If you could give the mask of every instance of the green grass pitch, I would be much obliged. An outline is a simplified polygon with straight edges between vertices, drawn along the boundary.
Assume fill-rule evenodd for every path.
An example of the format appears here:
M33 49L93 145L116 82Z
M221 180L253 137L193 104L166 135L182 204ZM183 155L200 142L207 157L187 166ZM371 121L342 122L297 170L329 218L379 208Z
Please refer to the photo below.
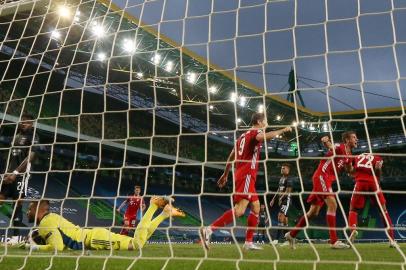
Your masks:
M356 269L360 270L373 269L382 269L386 270L393 269L402 270L406 268L404 256L396 249L389 248L387 244L381 243L374 244L355 244L358 255L354 249L342 250L331 250L327 244L314 244L315 251L309 244L299 244L296 250L292 250L288 247L274 247L270 245L263 245L264 250L260 251L239 252L238 246L230 244L214 244L207 255L199 244L147 244L142 253L123 251L118 252L100 251L91 251L91 254L79 256L82 252L74 251L68 251L58 254L36 252L29 256L25 256L28 252L15 248L0 248L0 270L7 270L21 269L34 270L44 269L61 270L76 269L85 270L89 269L93 270L100 269L117 270L125 269L140 270L156 270L160 269L173 270L197 269L202 270L221 270L236 269L247 270L251 269L260 270L276 269L287 270L299 269L304 270L310 269L325 270L339 270ZM400 248L404 255L406 249L406 244L400 244Z

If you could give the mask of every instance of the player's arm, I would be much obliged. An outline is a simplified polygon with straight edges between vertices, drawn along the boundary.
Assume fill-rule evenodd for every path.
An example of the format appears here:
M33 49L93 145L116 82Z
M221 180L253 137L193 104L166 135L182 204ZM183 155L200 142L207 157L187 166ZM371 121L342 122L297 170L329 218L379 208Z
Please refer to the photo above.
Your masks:
M279 201L281 201L288 195L292 192L292 187L287 187L285 192L279 197Z
M227 182L228 175L230 171L232 164L232 163L235 159L235 152L234 147L232 151L231 151L227 160L226 166L224 172L220 178L219 179L217 183L217 185L221 188L225 186Z
M376 162L374 167L375 173L375 175L379 178L382 174L383 161L382 159Z
M141 199L141 211L144 212L146 208L146 205L143 199Z
M330 150L333 150L334 149L334 145L333 144L328 136L325 136L321 138L321 141L324 147Z
M279 186L277 191L274 195L272 199L269 204L271 206L269 207L273 207L274 204L277 196L280 194L279 190Z
M20 247L22 248L29 249L33 251L55 251L55 250L59 251L63 251L64 247L63 240L61 235L59 231L55 229L50 229L46 231L45 239L46 243L45 245L31 244L27 243Z
M31 163L35 156L35 153L32 151L31 150L29 154L21 163L13 172L6 175L4 179L5 183L10 183L14 181L15 181L17 175L26 171L28 163Z
M119 214L121 209L121 208L125 206L127 202L127 198L126 200L124 200L116 210Z
M292 128L290 127L285 127L285 128L273 131L267 132L265 133L261 132L257 134L256 139L257 141L261 142L265 140L269 140L274 138L280 135L281 135L286 132L291 132L292 130Z

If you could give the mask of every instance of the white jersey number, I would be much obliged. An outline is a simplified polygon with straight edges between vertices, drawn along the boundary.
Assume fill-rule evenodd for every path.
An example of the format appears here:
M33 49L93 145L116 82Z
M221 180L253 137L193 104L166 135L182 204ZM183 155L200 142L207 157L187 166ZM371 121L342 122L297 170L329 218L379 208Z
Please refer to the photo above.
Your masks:
M241 156L244 150L245 142L245 133L242 137L238 147L238 155Z
M359 156L361 157L360 158L357 164L357 167L359 167L371 169L372 167L372 161L374 160L374 156L367 154L368 155L363 154Z

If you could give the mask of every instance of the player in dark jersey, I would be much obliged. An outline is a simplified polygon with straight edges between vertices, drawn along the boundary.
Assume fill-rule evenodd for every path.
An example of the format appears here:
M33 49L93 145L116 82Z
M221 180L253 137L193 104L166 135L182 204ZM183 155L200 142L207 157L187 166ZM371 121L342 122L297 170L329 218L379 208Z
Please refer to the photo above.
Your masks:
M13 226L20 227L22 226L22 220L23 216L22 209L22 201L20 200L26 196L31 162L35 155L35 149L31 145L39 143L38 137L34 134L34 125L33 116L24 113L21 118L18 129L12 144L8 161L7 172L3 177L0 189L0 204L5 200L11 198L14 202L14 209L12 217L13 222ZM15 236L19 234L19 229L14 229L14 234Z
M260 206L258 196L256 192L255 185L258 168L258 162L260 158L260 153L263 141L271 139L286 132L291 132L291 127L265 133L263 131L267 125L266 119L264 113L253 113L251 120L252 128L240 136L237 141L227 160L226 168L223 174L220 178L217 183L220 188L224 187L227 182L232 163L235 162L235 170L234 175L235 187L233 199L234 203L234 208L226 212L209 226L201 229L202 242L205 248L209 249L210 238L213 231L233 222L234 217L238 218L244 214L249 204L252 207L247 220L248 227L246 233L246 241L243 247L248 250L259 249L263 249L253 244L253 235L258 223L258 217Z
M134 188L134 194L130 197L123 201L121 205L117 208L117 212L120 213L121 208L123 208L126 204L127 206L126 211L125 211L123 224L124 226L121 231L120 234L124 235L128 235L129 228L134 228L137 226L136 222L139 211L143 212L144 211L146 207L144 202L142 196L140 196L141 192L141 186L136 185Z
M390 242L390 247L395 247L396 243L394 237L394 232L392 220L387 210L386 201L379 184L379 177L381 176L382 172L383 161L381 157L377 155L367 154L361 154L354 159L353 166L351 165L350 172L352 173L355 179L355 185L350 204L350 208L348 220L351 231L350 240L353 243L358 233L356 229L358 221L358 211L364 208L366 197L371 197L372 200L378 204L384 223L386 227ZM362 192L374 192L370 195L362 194Z
M336 173L338 174L343 171L351 160L352 149L357 146L358 139L354 131L349 131L342 134L342 143L336 146L333 145L328 136L323 137L321 141L329 150L326 156L331 158L321 160L317 169L313 176L313 188L312 192L306 201L311 204L310 208L306 214L301 217L293 230L285 234L285 237L289 242L292 248L295 248L295 238L298 233L306 224L306 219L310 220L318 215L323 205L327 205L326 221L329 227L330 243L332 249L343 249L351 247L338 239L336 229L336 216L337 204L335 194L332 189L332 184L336 179Z
M281 172L282 176L280 179L277 193L275 194L270 203L270 208L274 205L276 200L278 200L279 211L278 216L278 227L288 227L288 218L287 214L291 203L292 181L289 177L291 166L288 162L281 165ZM275 243L286 233L285 229L279 228L276 235Z
M265 205L261 203L260 208L259 217L257 233L257 241L260 242L265 243L267 236L267 228L269 225L269 219L267 214Z

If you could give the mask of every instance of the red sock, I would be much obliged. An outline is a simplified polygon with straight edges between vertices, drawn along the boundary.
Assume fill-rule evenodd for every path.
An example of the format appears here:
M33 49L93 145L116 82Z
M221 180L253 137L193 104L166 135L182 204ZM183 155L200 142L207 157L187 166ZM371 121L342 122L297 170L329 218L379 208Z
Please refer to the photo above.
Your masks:
M250 212L250 213L247 220L247 225L248 227L246 233L246 242L251 242L253 241L253 237L254 231L255 231L258 224L258 214L256 214L252 212Z
M299 220L296 225L294 229L290 231L290 235L293 237L297 237L296 236L299 232L301 229L302 228L306 225L306 220L304 214Z
M234 209L230 209L221 216L211 224L211 228L213 231L220 227L224 227L229 224L233 221L233 215L234 217L233 210Z
M338 239L336 229L335 231L336 223L336 217L335 212L327 212L326 219L329 228L330 240L330 244L334 244Z
M349 214L348 220L351 231L353 231L355 228L356 230L358 218L358 213L355 211L350 211Z
M386 210L385 214L386 220L384 219L384 223L386 227L389 227L388 231L389 237L390 235L391 240L394 240L394 233L393 224L388 212ZM387 224L386 219L387 220L389 224Z

